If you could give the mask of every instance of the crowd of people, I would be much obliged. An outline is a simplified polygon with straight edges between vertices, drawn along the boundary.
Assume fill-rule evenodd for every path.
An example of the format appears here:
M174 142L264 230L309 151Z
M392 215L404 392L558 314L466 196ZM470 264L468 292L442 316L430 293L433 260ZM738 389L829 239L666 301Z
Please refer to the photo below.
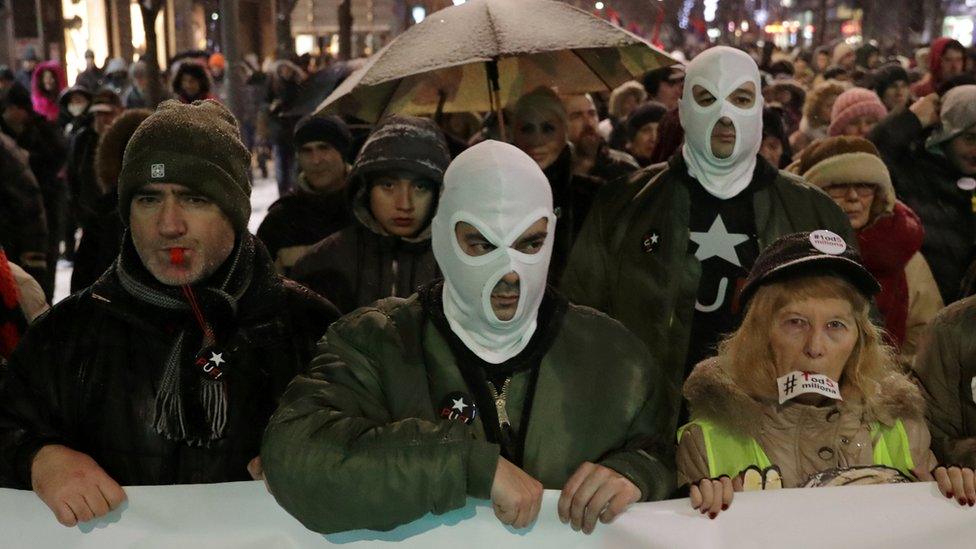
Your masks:
M65 526L101 517L125 501L124 485L202 483L262 478L280 505L312 530L384 529L462 506L468 497L490 499L500 522L527 528L539 514L543 489L561 489L557 515L574 529L589 533L636 502L686 496L691 506L714 520L741 491L934 480L945 497L976 506L976 344L968 334L976 328L976 68L971 48L941 37L908 59L844 42L810 51L716 45L605 93L567 95L545 86L527 91L506 108L504 133L494 113L385 117L364 134L362 121L294 112L313 67L303 59L244 63L246 110L235 117L223 104L225 62L220 54L186 55L168 67L169 99L149 105L147 66L114 58L99 70L92 55L70 88L61 66L28 54L19 70L0 69L0 185L6 194L0 214L0 486L34 490ZM279 196L253 236L248 230L252 181L272 157ZM62 257L74 262L70 297L50 307L56 263Z

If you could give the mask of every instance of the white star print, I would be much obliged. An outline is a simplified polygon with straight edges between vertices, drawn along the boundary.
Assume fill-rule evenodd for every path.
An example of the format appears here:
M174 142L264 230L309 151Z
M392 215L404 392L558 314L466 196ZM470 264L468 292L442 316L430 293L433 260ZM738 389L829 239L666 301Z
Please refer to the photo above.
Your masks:
M659 241L659 236L657 233L653 233L650 238L652 243L656 245Z
M452 410L456 410L462 413L466 405L463 398L457 399L451 399L453 403Z
M215 366L219 366L220 364L225 362L225 361L222 357L222 353L219 353L211 352L211 357L209 361L213 362Z
M720 215L718 214L707 232L690 232L690 239L699 245L695 255L700 262L713 257L719 257L737 266L742 266L734 247L748 240L748 235L728 232Z

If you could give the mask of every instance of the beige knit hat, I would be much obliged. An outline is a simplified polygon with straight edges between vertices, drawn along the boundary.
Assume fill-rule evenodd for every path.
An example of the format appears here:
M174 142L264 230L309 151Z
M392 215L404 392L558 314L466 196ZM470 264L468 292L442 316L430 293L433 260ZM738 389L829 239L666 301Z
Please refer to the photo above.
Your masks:
M803 152L797 164L797 172L805 178L807 182L821 189L836 184L870 183L877 186L875 202L877 213L889 213L893 211L895 202L895 194L888 169L882 161L876 148L870 141L857 137L840 136L827 138L812 145Z

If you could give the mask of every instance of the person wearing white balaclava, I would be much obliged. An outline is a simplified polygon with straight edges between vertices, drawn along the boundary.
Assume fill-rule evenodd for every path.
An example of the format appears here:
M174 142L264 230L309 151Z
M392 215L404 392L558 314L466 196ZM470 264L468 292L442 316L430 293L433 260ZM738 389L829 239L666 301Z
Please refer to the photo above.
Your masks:
M677 396L637 338L608 316L573 304L546 286L556 221L550 184L534 159L512 145L490 140L475 145L456 157L445 173L443 190L431 228L433 251L445 279L423 286L412 298L387 298L342 318L327 331L309 373L297 376L266 435L261 461L271 490L281 505L311 529L325 533L358 528L388 529L432 512L441 513L464 505L467 497L490 498L497 519L520 529L532 524L539 512L543 488L564 490L556 512L575 529L590 533L599 519L607 522L637 500L659 500L669 495L675 478L672 461ZM593 380L599 379L601 391L591 391ZM351 492L369 496L349 499Z
M545 291L548 269L553 247L556 220L553 210L552 192L543 172L533 160L513 146L496 143L469 161L453 163L444 177L450 184L445 186L440 205L432 223L432 243L435 258L444 276L443 302L445 315L453 332L478 357L491 364L503 363L523 350L536 330L537 312ZM501 321L493 309L492 296L494 289L510 272L518 276L519 301L513 318ZM464 251L455 233L455 226L461 222L474 226L495 249L485 255L474 257ZM547 220L545 240L529 255L514 247L521 234L540 220ZM489 174L496 181L490 187L482 183ZM507 162L506 171L498 173L495 168L503 162Z
M762 100L758 67L747 53L728 47L713 47L687 63L684 91L678 109L685 136L684 145L663 165L650 166L623 186L605 190L596 200L572 251L561 286L571 301L605 311L639 336L666 370L670 381L679 387L697 361L713 354L720 335L733 331L739 317L738 291L759 251L782 234L828 228L854 244L853 235L845 215L827 196L790 174L778 170L758 154L762 141Z
M717 47L705 51L688 66L683 94L679 102L679 115L686 139L681 151L690 175L711 194L722 199L732 198L746 188L751 181L762 139L762 101L759 92L761 88L758 66L747 53L727 47ZM732 129L726 131L735 137L731 154L718 155L712 140L716 133L723 134L723 127ZM753 102L744 108L733 101L733 93L751 82ZM713 102L707 105L701 103L701 88L711 95Z

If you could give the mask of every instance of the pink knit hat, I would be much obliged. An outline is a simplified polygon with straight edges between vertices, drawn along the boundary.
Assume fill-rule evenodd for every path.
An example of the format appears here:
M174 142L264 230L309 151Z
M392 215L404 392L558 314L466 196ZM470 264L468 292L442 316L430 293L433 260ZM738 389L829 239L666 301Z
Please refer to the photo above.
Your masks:
M855 119L864 115L875 115L879 120L887 116L887 110L875 92L864 88L856 87L848 90L839 95L833 105L831 113L831 121L828 131L829 136L835 136L840 135L846 126Z

